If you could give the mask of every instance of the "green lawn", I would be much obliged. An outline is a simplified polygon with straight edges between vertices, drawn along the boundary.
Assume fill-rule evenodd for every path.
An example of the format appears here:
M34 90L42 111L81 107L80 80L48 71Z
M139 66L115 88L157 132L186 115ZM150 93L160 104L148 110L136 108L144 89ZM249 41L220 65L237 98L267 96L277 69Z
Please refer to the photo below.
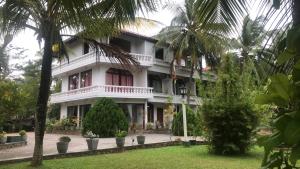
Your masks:
M111 154L92 156L72 158L61 159L44 161L44 166L40 169L101 169L99 168L108 169L159 169L187 169L191 168L208 169L258 169L262 158L262 149L257 148L253 148L249 154L241 157L226 157L211 155L207 153L207 146L196 146L188 148L185 148L181 146L176 146L174 147L170 147L141 150L137 150L127 151L123 153ZM20 164L0 166L0 169L28 169L29 163L20 163Z

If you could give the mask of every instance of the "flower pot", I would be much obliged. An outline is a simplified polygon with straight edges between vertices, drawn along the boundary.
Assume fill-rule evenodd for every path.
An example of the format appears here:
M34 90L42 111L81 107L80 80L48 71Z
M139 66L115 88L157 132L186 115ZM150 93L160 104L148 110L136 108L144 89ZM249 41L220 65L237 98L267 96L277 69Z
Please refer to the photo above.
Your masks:
M86 140L88 146L88 150L97 150L99 139L97 138L89 139L91 138L87 139Z
M27 141L27 135L23 135L22 137L21 135L21 141Z
M3 137L1 137L0 140L0 144L5 144L7 141L7 137L5 136Z
M196 140L189 140L190 144L191 145L196 145L197 141L196 143Z
M144 144L145 140L145 136L141 135L139 135L138 137L137 135L137 140L138 144L142 144L140 145Z
M67 152L68 148L68 146L69 142L57 142L57 150L59 154L63 154Z
M116 140L117 147L124 147L125 141L125 137L117 137Z

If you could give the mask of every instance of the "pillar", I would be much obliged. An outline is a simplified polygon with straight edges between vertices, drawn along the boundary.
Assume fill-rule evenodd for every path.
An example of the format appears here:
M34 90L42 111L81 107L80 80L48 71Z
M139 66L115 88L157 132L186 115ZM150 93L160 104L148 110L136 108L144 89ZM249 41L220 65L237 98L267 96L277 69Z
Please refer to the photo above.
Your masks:
M148 104L147 99L144 104L144 128L145 130L147 125L148 119Z

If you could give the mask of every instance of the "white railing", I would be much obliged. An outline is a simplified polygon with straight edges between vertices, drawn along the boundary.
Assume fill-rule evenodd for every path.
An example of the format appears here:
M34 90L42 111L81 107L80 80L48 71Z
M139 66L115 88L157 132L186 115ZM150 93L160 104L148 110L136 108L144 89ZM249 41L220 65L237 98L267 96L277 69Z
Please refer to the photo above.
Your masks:
M77 89L59 93L52 94L51 97L50 102L53 103L58 103L77 100L92 98L103 97L125 98L152 98L153 96L153 88L145 87L125 86L102 85L101 85L97 86L93 86Z
M52 74L53 76L70 71L74 69L92 64L96 63L98 61L98 62L103 63L109 63L113 62L117 63L116 61L118 60L114 59L111 59L105 56L99 56L99 57L97 61L96 56L95 52L91 52L89 53L78 57L72 58L69 60L69 64L66 60L61 62L59 65L55 66L53 66L52 70ZM138 54L134 53L130 53L132 57L133 57L139 62L141 66L149 66L153 65L153 57L150 55Z

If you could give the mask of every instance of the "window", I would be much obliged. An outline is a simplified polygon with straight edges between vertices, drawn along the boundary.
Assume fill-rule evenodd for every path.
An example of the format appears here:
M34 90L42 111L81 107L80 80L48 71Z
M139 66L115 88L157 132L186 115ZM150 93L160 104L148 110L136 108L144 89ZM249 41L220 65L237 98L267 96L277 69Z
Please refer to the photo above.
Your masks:
M149 78L149 87L153 87L153 91L157 93L162 93L162 79L161 81L160 77L154 75L150 75Z
M155 56L156 59L159 59L163 60L164 58L164 52L163 48L158 48L160 49L156 49Z
M69 87L68 85L69 90L72 90L80 88L79 87L79 74L77 73L78 74L74 74L70 76L69 77Z
M129 71L125 70L110 68L106 73L106 83L107 85L124 86L133 86L133 77L131 73Z
M67 118L73 118L71 119L76 118L77 118L77 113L78 109L77 111L77 106L68 106L67 109Z
M112 38L110 39L110 43L112 46L116 46L118 47L125 51L130 53L131 49L131 45L130 41L124 40L125 39L116 38Z
M176 95L180 95L180 89L179 88L183 86L186 86L184 80L182 79L176 79L176 80L173 84L173 90L175 94Z
M81 72L81 80L80 87L87 87L92 85L92 70L86 70L88 71Z
M90 47L88 43L84 42L83 47L83 54L86 54L90 52Z

